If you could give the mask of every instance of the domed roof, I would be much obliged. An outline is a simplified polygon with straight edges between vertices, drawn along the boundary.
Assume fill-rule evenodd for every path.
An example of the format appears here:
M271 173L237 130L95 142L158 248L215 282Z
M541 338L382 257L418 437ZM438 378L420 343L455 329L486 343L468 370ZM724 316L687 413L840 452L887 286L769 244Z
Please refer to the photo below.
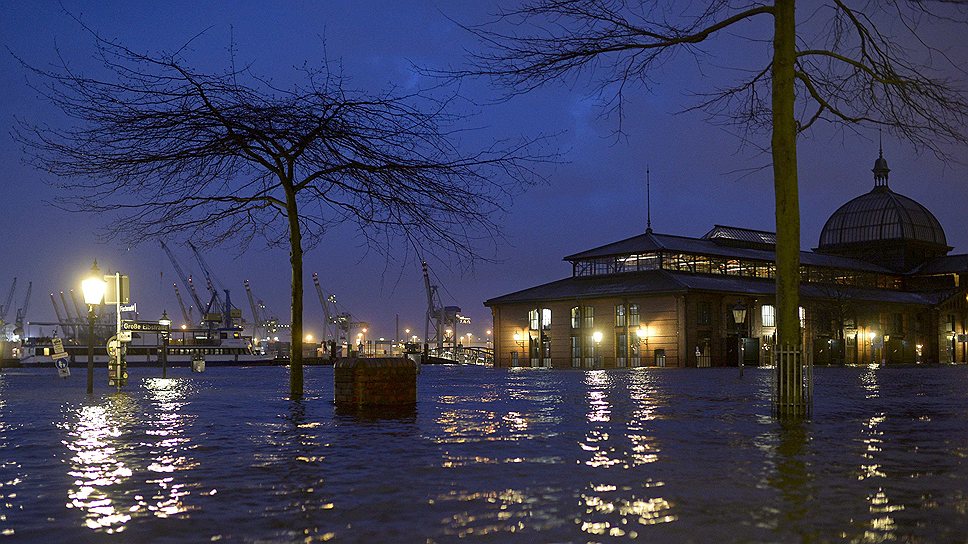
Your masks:
M947 247L945 234L939 222L932 213L918 202L890 190L887 184L888 164L882 155L874 162L875 186L872 191L851 200L839 208L827 221L822 230L818 249L846 244L881 241L912 241Z

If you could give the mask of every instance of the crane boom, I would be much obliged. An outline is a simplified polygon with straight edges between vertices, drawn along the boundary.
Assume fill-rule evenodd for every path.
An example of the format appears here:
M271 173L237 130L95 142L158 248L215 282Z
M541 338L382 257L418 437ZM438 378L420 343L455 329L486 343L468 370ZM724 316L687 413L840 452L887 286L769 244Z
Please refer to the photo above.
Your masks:
M13 277L13 281L4 303L0 308L0 323L4 320L6 315L8 312L12 301L16 286L17 282L17 277Z
M263 326L263 320L259 314L258 307L256 303L251 289L249 280L245 279L244 282L244 286L246 291L252 314L253 326L253 336L258 338L258 329Z
M15 334L22 334L24 321L29 305L32 288L32 282L28 282L28 286L22 307L17 310L16 322L14 330Z
M191 314L190 309L186 309L183 299L176 283L173 282L173 286L177 301L179 305L184 320L186 324L193 324L193 322Z
M324 324L321 342L325 345L329 338L330 328L333 322L331 315L329 302L322 289L318 279L318 275L315 271L313 274L313 280L324 314L325 323ZM337 336L334 332L333 336L335 341Z
M72 288L70 293L77 315L78 323L83 323L85 312L82 308L76 293Z
M191 281L191 277L185 273L172 252L165 243L161 240L161 246L167 255L179 279L189 293L195 303L195 307L201 310L204 306L197 294Z
M64 291L59 292L60 297L68 322L72 323L76 323L77 318L70 313L70 308L67 303Z
M441 320L440 316L441 312L440 304L435 301L437 293L437 288L430 283L428 266L426 261L422 261L422 269L427 299L427 306L425 324L424 347L426 351L431 338L435 338L437 342L438 352L442 349L442 343L443 339L440 333L441 324ZM435 333L433 337L430 336L430 327L432 320L435 325L434 329Z
M58 321L63 331L65 322L62 316L53 293L50 293L50 298ZM66 330L62 332L64 332L65 336L68 334Z
M219 292L224 290L214 277L198 249L190 242L187 243L193 252L197 262L201 268L206 281L207 288L212 295L217 306L222 308L223 304Z

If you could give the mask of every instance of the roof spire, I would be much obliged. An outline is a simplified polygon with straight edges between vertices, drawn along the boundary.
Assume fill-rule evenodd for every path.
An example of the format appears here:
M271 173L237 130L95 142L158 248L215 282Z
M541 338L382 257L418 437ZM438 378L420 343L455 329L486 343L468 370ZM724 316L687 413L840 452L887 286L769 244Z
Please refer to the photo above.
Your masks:
M875 189L879 187L888 188L888 175L890 171L886 160L883 156L882 134L879 128L879 156L874 165L872 171L874 174L874 183Z
M646 233L652 233L651 220L650 192L650 170L647 164L647 228Z

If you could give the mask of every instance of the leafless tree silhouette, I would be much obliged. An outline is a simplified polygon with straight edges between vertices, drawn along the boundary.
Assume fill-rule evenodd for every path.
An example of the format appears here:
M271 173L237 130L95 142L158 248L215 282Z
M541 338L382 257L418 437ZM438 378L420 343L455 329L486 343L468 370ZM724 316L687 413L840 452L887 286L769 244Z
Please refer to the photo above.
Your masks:
M184 48L173 53L143 54L89 30L94 38L103 76L84 75L65 61L50 69L27 65L36 89L68 118L68 123L45 124L21 120L15 132L33 166L63 179L60 206L77 211L112 214L107 236L135 241L179 234L210 244L236 240L243 249L256 238L290 248L292 323L290 383L293 396L303 394L303 252L322 242L327 229L336 224L353 223L371 247L382 247L401 238L420 253L452 254L465 261L479 256L480 244L499 236L494 217L511 193L538 180L533 166L549 157L533 153L535 141L500 141L469 153L460 146L463 116L451 113L453 96L435 100L436 93L370 93L348 89L344 79L323 64L319 69L303 69L296 84L284 89L244 68L215 73L196 70L185 59Z
M800 234L796 136L821 121L848 127L859 124L877 125L912 142L915 146L949 158L950 145L967 143L968 98L963 83L945 74L965 75L961 68L930 44L930 25L965 25L965 6L897 0L848 2L841 0L814 3L798 19L794 0L777 0L772 2L715 0L692 2L629 0L531 0L500 13L495 21L466 28L480 39L483 48L472 56L473 66L455 76L490 76L517 95L549 84L586 79L605 102L606 112L621 112L629 87L651 88L660 66L685 58L700 67L714 62L734 68L743 76L718 88L705 91L691 108L705 111L715 121L737 125L748 136L759 131L770 135L776 202L778 334L781 342L799 344L798 293ZM762 47L762 64L751 55L751 67L739 55L723 59L702 49L712 40L742 36L751 50Z

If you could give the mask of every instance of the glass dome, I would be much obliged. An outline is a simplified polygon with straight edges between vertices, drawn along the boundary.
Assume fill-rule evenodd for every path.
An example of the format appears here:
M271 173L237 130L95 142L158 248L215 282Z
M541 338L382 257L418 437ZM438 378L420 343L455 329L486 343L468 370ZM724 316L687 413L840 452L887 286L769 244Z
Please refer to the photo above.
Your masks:
M893 240L921 242L939 246L947 246L945 234L940 224L933 214L918 202L890 190L886 185L877 186L870 192L853 199L842 206L828 219L822 230L819 243L820 248L850 244Z

